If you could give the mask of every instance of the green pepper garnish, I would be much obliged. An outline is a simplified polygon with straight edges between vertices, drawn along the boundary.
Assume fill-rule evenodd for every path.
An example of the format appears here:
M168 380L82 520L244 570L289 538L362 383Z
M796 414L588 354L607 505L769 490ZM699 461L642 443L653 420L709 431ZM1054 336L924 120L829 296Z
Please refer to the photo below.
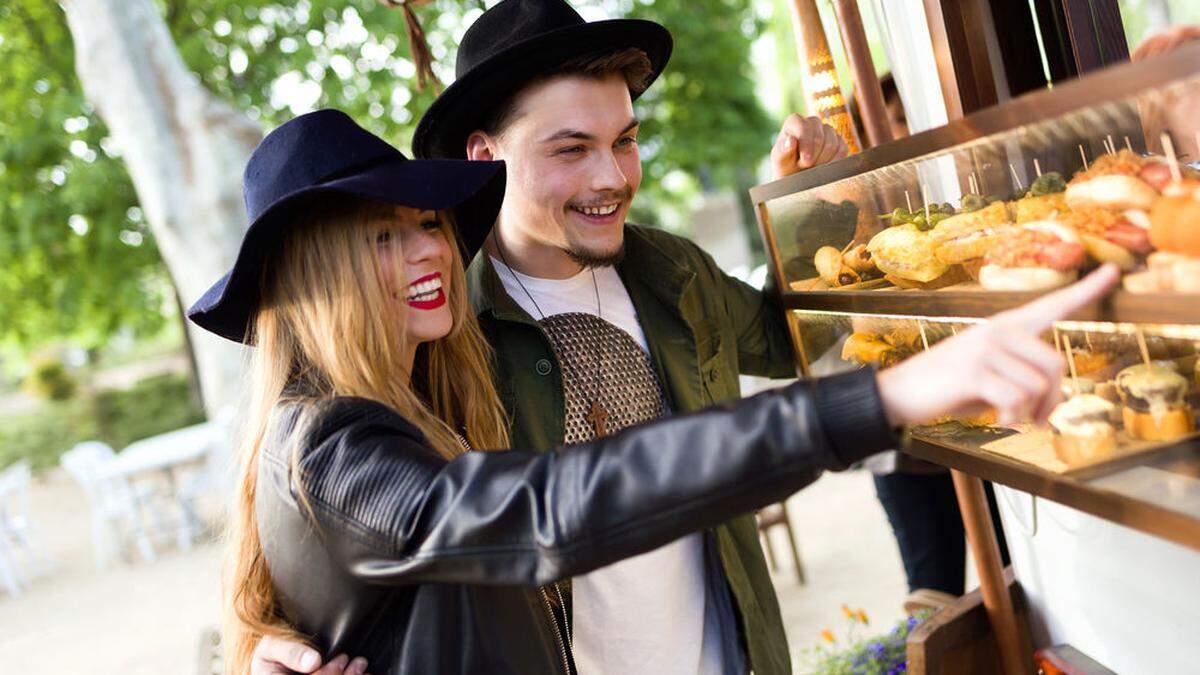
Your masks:
M968 194L962 198L960 207L963 212L973 212L984 208L987 204L987 200L982 196L974 194Z
M1036 179L1030 187L1029 193L1035 196L1041 196L1063 192L1066 188L1066 183L1062 175L1058 172L1046 172Z

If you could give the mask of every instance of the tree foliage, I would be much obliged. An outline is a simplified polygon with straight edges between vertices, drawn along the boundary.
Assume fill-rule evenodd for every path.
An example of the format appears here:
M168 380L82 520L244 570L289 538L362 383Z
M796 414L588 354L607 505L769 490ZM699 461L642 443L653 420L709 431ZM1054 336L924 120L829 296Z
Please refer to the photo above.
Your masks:
M40 0L10 0L0 5L0 186L0 342L31 347L56 336L69 336L88 346L98 344L122 326L145 332L159 327L170 288L153 242L144 226L132 184L108 143L105 128L87 106L74 70L70 36L57 6Z
M52 338L66 338L88 347L102 345L119 329L146 333L159 329L172 308L170 280L137 204L137 195L99 118L88 108L75 73L70 37L58 6L45 0L7 0L0 5L0 265L0 343L30 349ZM209 89L268 129L295 115L319 107L341 107L367 128L407 150L417 119L436 94L416 91L402 13L375 0L159 0L165 19L186 63ZM706 188L732 187L741 182L768 151L774 127L757 102L749 62L750 43L763 29L746 0L575 0L581 11L646 18L666 24L675 36L676 48L669 71L639 103L646 174L640 212L680 205L679 189L663 182L670 173L693 175ZM434 0L418 7L442 81L452 80L455 44L484 8L482 0Z

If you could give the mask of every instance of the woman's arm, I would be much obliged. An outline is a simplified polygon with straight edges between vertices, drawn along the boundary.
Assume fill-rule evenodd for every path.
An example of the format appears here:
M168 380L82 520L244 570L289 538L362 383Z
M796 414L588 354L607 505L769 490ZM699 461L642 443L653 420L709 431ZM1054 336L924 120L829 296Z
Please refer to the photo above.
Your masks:
M581 573L648 550L741 513L781 500L815 478L823 468L842 468L862 457L897 443L883 410L873 372L864 371L815 382L801 382L730 406L662 420L592 442L541 454L513 451L471 452L448 462L434 454L399 416L382 406L358 399L335 400L310 427L299 464L300 483L327 544L352 574L379 583L442 582L537 585Z
M468 453L448 462L437 456L402 418L379 404L350 399L336 400L307 433L298 477L329 546L355 576L380 583L446 582L537 585L581 573L648 550L751 509L779 501L812 480L824 468L842 468L867 455L897 445L893 427L985 406L997 407L1002 423L1045 419L1058 400L1063 363L1052 347L1036 338L1058 319L1101 297L1118 279L1117 269L1107 265L1082 282L995 317L877 376L870 369L795 384L730 405L655 422L589 443L540 454L513 451Z

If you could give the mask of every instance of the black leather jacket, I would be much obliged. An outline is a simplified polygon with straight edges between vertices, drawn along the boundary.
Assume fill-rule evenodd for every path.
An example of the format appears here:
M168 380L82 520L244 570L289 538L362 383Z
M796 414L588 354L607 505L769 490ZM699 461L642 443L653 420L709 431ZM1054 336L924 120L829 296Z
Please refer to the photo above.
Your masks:
M540 454L516 451L470 452L448 462L433 452L415 426L387 407L364 399L343 398L317 403L279 405L259 463L256 511L264 551L285 617L328 655L344 652L368 658L372 673L560 673L572 670L558 625L538 587L650 550L739 514L779 501L814 480L824 468L840 468L897 442L884 417L872 371L861 371L814 382L801 382L728 406L662 420L589 443Z

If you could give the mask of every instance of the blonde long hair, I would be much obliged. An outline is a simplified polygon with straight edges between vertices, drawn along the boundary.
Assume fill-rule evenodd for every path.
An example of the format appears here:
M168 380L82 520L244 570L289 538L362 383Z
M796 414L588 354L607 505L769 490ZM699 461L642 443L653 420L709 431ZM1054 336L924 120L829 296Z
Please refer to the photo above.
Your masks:
M400 356L404 347L404 311L392 300L376 250L376 237L397 217L393 206L337 199L310 204L285 239L262 278L262 298L253 326L251 404L240 452L240 476L230 523L223 630L227 673L248 673L255 644L266 635L309 641L283 621L262 548L255 513L258 462L273 410L281 401L301 398L312 403L341 395L372 399L391 407L417 426L440 454L449 459L465 451L454 434L459 430L474 448L506 448L508 423L491 376L491 354L468 301L463 262L447 217L439 217L453 253L448 299L454 326L445 338L420 345L410 378ZM394 279L404 279L401 253L394 257Z

